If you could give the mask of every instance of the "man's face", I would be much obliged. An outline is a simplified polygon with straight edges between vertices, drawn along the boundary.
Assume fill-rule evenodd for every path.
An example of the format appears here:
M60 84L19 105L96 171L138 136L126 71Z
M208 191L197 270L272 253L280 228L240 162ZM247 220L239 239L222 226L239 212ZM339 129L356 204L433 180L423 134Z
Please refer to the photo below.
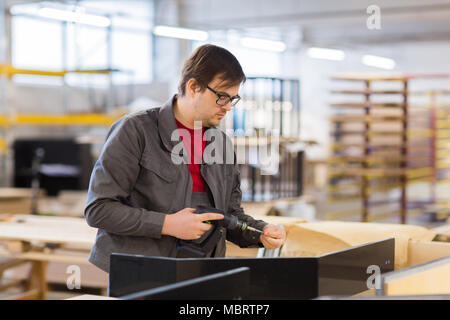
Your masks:
M201 120L204 127L218 126L221 120L225 117L226 113L232 109L230 102L224 106L220 106L215 102L218 98L216 94L207 88L204 91L195 93L194 103L195 117L197 121ZM219 94L226 94L232 97L238 95L240 85L238 84L231 87L223 80L217 77L207 85Z

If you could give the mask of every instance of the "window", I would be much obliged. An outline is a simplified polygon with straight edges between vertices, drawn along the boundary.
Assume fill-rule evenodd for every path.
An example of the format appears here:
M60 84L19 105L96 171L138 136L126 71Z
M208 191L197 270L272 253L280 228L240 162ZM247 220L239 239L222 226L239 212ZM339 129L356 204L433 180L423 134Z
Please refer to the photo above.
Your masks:
M105 69L109 67L125 71L113 74L112 80L114 84L143 83L150 83L152 74L152 65L151 20L142 17L136 18L130 15L111 18L112 23L111 28L97 27L69 22L64 26L65 22L46 19L35 15L12 15L12 63L15 68L58 71L66 69L70 70L79 69ZM67 83L72 86L105 87L109 85L109 77L103 75L81 74L68 74L66 78ZM23 75L14 76L14 81L37 84L56 85L62 85L61 78ZM111 39L110 48L108 42Z
M114 84L125 84L130 82L135 83L150 83L152 74L151 65L152 54L151 49L151 38L149 33L133 33L126 31L114 31L112 37L112 63L113 67L123 71L113 75Z
M27 17L17 16L12 19L11 31L12 35L12 66L19 69L32 69L54 71L60 71L63 66L63 60L61 47L62 41L62 29L60 23L51 21L44 21ZM15 75L12 79L16 82L24 84L43 85L62 85L62 79L49 76L23 75Z

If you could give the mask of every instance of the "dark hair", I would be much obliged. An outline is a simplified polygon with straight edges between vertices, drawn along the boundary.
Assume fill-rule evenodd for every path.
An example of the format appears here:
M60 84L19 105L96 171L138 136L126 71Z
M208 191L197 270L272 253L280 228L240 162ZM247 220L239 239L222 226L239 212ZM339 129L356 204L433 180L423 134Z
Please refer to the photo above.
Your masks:
M209 44L206 44L199 47L191 54L184 64L182 71L181 80L178 89L181 96L185 95L186 84L192 77L200 84L201 90L205 90L207 86L218 74L230 87L240 83L245 82L246 78L244 73L240 64L234 55L224 48Z

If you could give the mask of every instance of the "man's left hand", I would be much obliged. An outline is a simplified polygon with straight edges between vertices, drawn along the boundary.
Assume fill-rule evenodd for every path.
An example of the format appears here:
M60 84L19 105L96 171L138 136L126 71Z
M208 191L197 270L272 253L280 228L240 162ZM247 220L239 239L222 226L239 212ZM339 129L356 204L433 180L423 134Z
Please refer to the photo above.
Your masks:
M282 245L283 245L286 239L286 234L284 230L284 229L279 226L271 224L267 224L263 229L264 234L260 235L260 240L266 249L272 250L278 248Z

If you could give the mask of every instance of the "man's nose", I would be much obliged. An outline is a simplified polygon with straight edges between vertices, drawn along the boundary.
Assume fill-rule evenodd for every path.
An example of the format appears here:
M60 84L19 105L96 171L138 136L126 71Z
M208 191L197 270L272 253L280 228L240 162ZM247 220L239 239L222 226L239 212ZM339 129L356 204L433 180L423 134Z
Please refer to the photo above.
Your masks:
M227 103L226 105L222 106L222 109L228 112L229 111L232 109L231 104L231 102Z

